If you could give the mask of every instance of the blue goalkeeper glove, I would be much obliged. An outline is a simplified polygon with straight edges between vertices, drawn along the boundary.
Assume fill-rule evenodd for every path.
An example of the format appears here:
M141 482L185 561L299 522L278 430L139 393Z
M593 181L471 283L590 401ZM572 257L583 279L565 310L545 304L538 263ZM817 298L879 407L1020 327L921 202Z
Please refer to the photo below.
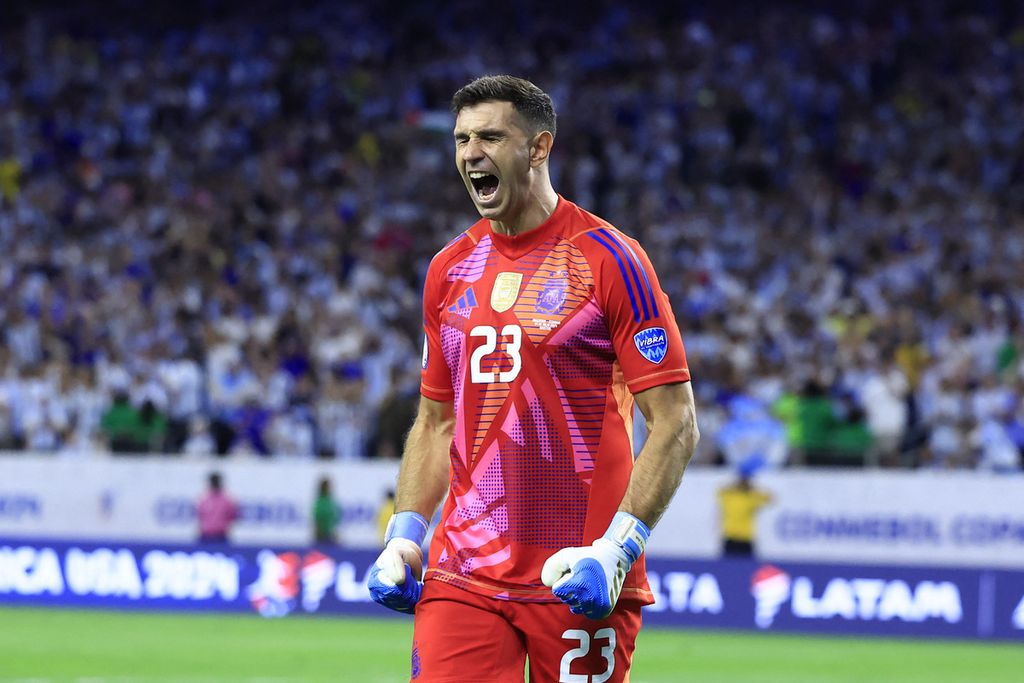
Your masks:
M610 615L617 602L626 574L644 550L651 531L644 523L632 515L621 511L616 513L607 531L590 546L565 548L552 555L543 565L541 577L544 584L552 588L552 593L570 607L570 611L597 620L603 619Z
M423 516L411 511L404 511L391 516L385 536L385 547L370 571L368 579L369 593L374 601L393 610L411 614L420 598L422 587L421 579L423 559L421 546L429 524Z

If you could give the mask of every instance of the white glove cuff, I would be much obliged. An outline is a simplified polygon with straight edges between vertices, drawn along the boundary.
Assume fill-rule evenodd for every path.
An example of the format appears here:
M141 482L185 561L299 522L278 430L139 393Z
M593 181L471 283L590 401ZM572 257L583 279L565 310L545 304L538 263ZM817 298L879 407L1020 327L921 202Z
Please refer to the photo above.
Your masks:
M404 538L412 541L418 546L422 546L429 524L423 516L413 511L404 511L391 515L384 538L385 546L392 538Z
M629 558L632 565L644 551L651 532L647 525L636 517L620 510L615 515L603 537L621 547Z

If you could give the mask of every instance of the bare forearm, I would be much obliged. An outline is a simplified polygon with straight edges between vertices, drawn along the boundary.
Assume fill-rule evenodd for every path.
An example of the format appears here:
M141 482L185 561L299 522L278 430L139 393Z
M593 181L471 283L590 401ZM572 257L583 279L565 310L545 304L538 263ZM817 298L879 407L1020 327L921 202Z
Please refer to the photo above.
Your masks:
M671 500L680 483L685 469L695 449L699 436L691 403L683 411L682 415L660 416L656 421L648 417L649 436L635 463L629 484L619 509L635 516L652 528L657 524Z
M447 490L449 471L449 455L454 419L449 408L440 413L436 410L424 412L422 408L406 440L396 491L396 511L412 510L429 519Z

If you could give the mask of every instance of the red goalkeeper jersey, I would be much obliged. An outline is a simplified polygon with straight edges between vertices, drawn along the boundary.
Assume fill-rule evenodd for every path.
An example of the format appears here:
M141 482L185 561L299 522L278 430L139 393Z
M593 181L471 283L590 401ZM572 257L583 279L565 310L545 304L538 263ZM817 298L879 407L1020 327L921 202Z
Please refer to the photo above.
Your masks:
M632 428L633 394L658 385L690 380L683 344L670 306L644 250L610 224L560 197L555 211L540 227L514 238L492 232L488 220L481 220L440 251L429 266L424 293L424 346L421 394L436 401L454 401L455 425L451 449L450 490L430 550L426 580L438 580L493 597L518 601L557 601L540 579L543 562L560 547L588 545L605 532L624 495L633 465ZM652 602L642 556L627 577L620 599Z

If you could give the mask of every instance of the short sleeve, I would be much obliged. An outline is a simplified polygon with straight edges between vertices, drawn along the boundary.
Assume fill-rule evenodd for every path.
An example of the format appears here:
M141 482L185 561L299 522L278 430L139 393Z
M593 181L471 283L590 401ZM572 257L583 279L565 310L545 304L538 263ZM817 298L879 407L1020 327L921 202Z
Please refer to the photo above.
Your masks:
M668 298L663 291L649 258L637 242L610 228L602 228L588 233L600 246L601 263L596 295L606 316L615 352L628 387L633 394L655 386L690 380L683 342Z
M430 399L442 402L453 400L454 395L449 368L443 354L441 343L440 320L441 303L439 299L443 290L439 285L437 271L437 258L431 264L425 279L423 295L423 326L424 334L421 367L421 394Z

